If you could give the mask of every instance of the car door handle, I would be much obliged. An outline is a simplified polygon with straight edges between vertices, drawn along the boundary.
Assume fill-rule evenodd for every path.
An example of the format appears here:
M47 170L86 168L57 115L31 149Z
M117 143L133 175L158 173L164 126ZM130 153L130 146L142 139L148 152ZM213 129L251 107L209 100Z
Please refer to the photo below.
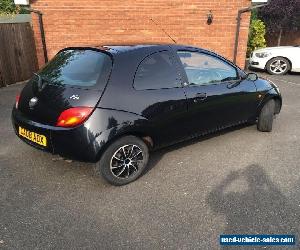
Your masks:
M207 94L205 93L198 93L195 95L194 102L205 100L207 98Z

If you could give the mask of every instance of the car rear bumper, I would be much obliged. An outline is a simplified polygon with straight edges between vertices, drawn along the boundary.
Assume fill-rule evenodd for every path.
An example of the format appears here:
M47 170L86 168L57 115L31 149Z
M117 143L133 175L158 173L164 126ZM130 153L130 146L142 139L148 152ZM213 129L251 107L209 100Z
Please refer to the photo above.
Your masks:
M13 108L11 119L16 134L21 140L34 147L41 150L54 154L58 154L64 157L79 160L93 162L97 161L97 154L100 149L94 147L95 136L86 128L84 124L78 127L74 128L64 128L46 125L29 120L24 114L15 108ZM47 146L42 146L23 137L19 133L19 126L35 133L46 136L47 140Z

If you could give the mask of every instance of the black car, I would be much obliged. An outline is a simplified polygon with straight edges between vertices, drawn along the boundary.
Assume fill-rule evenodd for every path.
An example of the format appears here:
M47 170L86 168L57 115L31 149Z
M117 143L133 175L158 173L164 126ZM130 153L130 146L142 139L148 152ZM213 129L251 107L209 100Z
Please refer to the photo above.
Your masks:
M258 78L254 73L246 73L226 59L210 51L193 47L178 45L125 45L119 46L73 47L61 50L55 57L30 79L16 100L12 113L12 121L16 134L24 141L34 147L63 156L96 163L96 170L110 183L116 185L126 184L138 178L147 166L149 151L195 137L247 122L257 122L258 131L271 131L274 114L279 114L282 104L281 95L276 85L267 80Z

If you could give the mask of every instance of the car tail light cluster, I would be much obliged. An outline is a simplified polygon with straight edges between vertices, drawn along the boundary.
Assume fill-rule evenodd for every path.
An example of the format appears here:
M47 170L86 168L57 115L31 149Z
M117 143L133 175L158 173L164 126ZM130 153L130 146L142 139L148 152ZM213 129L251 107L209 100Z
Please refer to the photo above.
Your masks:
M56 126L63 127L73 127L78 125L82 123L87 120L88 116L89 117L93 110L93 108L87 107L75 107L63 111L58 118Z
M15 106L17 110L18 108L20 97L20 95L17 95L16 98Z

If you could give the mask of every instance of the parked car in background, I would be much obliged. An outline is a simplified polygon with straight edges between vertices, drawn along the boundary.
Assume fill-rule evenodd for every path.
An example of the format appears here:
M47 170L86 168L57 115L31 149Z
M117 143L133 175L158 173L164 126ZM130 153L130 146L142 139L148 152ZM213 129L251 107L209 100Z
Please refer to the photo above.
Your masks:
M281 46L277 47L270 47L256 50L251 53L249 64L250 67L253 68L265 70L269 73L275 75L281 75L285 74L290 71L293 72L300 72L300 46Z
M110 184L123 185L136 180L144 171L148 161L150 151L195 137L247 122L256 122L259 131L271 131L274 114L279 114L282 104L281 95L276 85L265 79L259 79L255 73L246 73L226 59L210 51L193 47L177 45L136 45L134 46L107 46L76 48L67 48L61 51L32 78L17 97L12 113L12 120L16 135L25 142L34 147L49 152L96 163L96 169Z

